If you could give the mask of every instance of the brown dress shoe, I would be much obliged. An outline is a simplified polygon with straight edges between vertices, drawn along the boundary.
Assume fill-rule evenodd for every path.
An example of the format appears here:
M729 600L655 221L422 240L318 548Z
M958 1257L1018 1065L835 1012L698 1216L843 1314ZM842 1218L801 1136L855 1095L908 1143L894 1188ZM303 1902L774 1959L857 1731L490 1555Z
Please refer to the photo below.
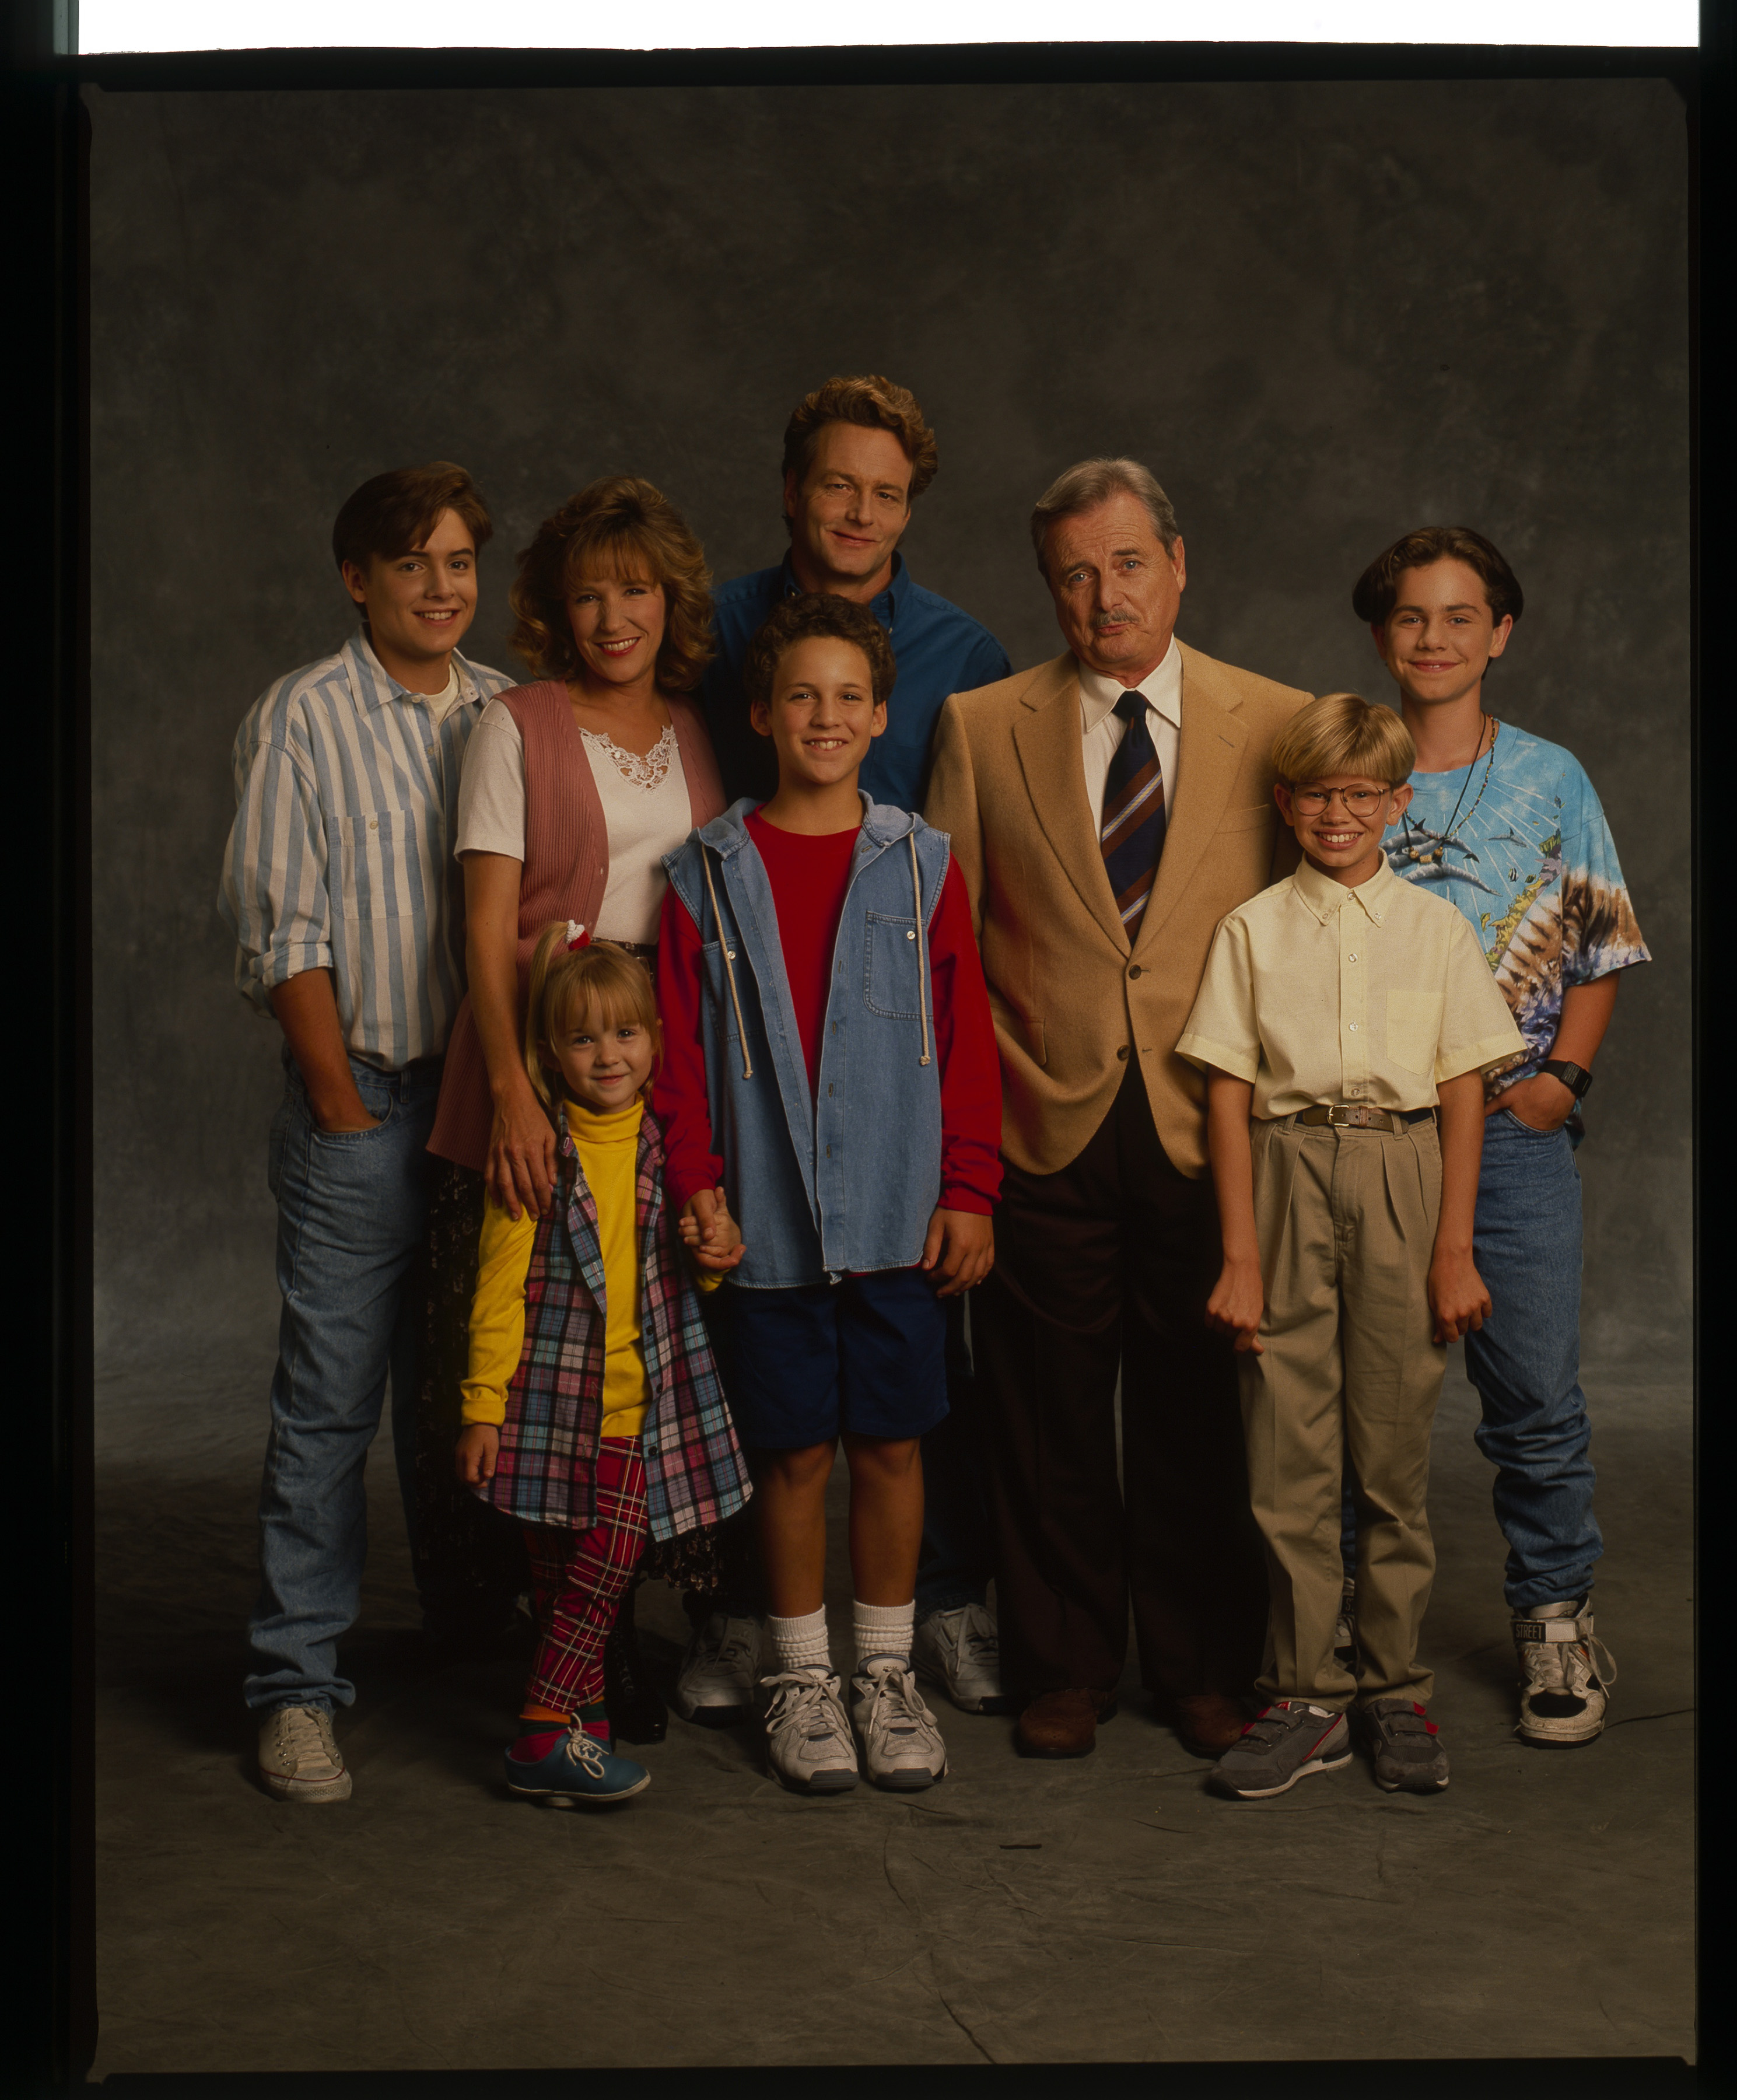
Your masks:
M1216 1759L1240 1740L1250 1717L1241 1702L1219 1692L1205 1692L1174 1696L1168 1703L1168 1718L1184 1749L1195 1756Z
M1047 1758L1078 1758L1095 1750L1096 1723L1113 1718L1118 1708L1113 1693L1083 1688L1069 1688L1042 1693L1022 1710L1016 1730L1016 1745L1022 1754Z

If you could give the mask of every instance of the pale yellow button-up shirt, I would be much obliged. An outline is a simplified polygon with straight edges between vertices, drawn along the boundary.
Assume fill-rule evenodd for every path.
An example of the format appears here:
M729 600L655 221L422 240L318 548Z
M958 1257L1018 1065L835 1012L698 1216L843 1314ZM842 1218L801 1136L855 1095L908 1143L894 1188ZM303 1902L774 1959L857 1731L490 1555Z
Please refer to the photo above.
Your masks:
M1228 915L1219 925L1178 1055L1254 1083L1256 1118L1281 1118L1319 1104L1347 1103L1405 1112L1435 1105L1437 1083L1505 1061L1523 1048L1522 1039L1469 923L1453 905L1402 880L1383 862L1368 880L1351 889L1303 863L1295 874Z

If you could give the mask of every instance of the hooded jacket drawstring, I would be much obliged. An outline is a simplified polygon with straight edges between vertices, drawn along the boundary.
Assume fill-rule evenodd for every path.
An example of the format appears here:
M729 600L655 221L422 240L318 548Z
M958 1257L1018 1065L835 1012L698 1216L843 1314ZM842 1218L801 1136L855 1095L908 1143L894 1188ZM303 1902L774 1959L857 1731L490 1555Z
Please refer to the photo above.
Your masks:
M753 1077L746 1030L733 967L734 954L725 937L714 885L709 854L701 840L702 861L723 957L743 1052L744 1080Z
M927 965L919 871L914 828L907 836L913 870L914 902L919 950L919 1004L922 1032L922 1047L919 1064L925 1067L931 1062L927 1008Z

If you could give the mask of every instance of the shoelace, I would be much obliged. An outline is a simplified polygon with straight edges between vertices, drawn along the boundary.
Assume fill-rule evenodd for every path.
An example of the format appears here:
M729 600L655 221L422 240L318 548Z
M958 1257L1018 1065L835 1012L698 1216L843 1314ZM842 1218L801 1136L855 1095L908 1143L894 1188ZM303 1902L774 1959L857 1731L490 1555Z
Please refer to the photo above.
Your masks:
M1590 1679L1595 1674L1602 1688L1615 1684L1616 1669L1607 1648L1594 1635L1580 1643L1523 1643L1524 1665L1541 1692L1562 1692L1576 1697L1582 1696Z
M600 1781L606 1777L603 1753L600 1745L582 1728L575 1727L569 1732L563 1754L567 1762L581 1766L591 1778Z
M881 1723L888 1733L907 1736L915 1735L930 1723L930 1717L909 1671L894 1665L875 1674L870 1679L872 1688L869 1712L863 1722L865 1731L872 1729L880 1718L879 1710L883 1703L894 1706L902 1718L888 1718Z
M783 1673L771 1680L778 1688L773 1694L767 1714L768 1724L786 1723L799 1728L809 1740L822 1740L835 1733L827 1687L825 1681L794 1673ZM818 1726L806 1726L809 1720L818 1722Z
M999 1670L999 1635L982 1621L968 1613L962 1627L961 1644L978 1663Z
M279 1710L277 1740L280 1754L293 1765L298 1765L305 1759L323 1759L341 1768L342 1762L329 1736L329 1720L323 1729L320 1723L323 1717L311 1710L289 1708Z

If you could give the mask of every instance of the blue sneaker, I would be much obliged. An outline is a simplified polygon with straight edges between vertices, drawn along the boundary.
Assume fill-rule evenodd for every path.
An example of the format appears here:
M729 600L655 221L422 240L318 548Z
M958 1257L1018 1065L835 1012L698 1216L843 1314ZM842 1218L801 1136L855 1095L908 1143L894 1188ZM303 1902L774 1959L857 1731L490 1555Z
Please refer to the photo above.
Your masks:
M507 1785L514 1793L567 1807L602 1805L625 1800L646 1789L651 1775L642 1764L612 1754L578 1727L567 1732L541 1758L533 1762L516 1758L509 1749L503 1758Z

